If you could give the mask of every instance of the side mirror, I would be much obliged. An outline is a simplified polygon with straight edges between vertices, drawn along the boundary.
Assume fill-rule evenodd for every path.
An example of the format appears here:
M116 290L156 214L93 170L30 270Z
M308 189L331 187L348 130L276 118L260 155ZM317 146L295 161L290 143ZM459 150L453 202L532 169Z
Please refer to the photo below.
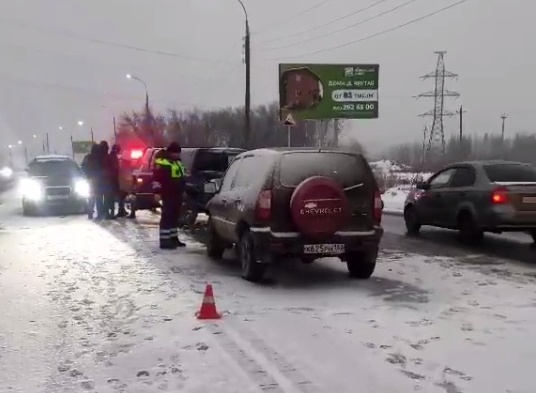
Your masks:
M218 193L218 192L220 188L221 182L219 182L215 180L212 180L204 184L204 186L203 190L205 194L213 195Z
M416 184L416 188L422 190L426 190L430 189L430 184L426 182L417 182Z

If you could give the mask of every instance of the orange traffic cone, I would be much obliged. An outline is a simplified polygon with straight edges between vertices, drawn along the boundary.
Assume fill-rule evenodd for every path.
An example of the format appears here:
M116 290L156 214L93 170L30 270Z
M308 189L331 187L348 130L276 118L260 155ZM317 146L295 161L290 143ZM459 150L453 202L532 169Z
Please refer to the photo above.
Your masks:
M197 319L204 320L217 319L221 319L221 315L217 311L213 293L213 289L211 284L207 284L206 287L202 303L200 310L196 313Z

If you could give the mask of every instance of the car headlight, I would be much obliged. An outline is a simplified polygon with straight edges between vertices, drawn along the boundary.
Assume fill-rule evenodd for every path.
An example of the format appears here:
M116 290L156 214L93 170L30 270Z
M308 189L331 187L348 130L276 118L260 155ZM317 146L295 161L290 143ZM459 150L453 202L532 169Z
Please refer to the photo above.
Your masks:
M89 198L90 194L90 186L88 181L81 179L75 182L74 190L76 194L80 197L85 198Z
M11 168L7 167L3 167L0 171L0 176L4 178L11 178L13 174L13 170Z
M20 185L20 191L24 199L28 199L34 201L39 201L43 199L44 194L42 185L37 181L33 179L22 179Z

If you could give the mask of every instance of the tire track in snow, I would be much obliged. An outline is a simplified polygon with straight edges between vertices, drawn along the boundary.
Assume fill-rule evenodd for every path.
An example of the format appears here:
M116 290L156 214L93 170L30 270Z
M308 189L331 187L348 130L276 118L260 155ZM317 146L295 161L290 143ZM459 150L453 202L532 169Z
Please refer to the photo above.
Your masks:
M230 320L229 324L240 334L240 337L245 339L250 343L253 348L267 358L273 365L277 367L281 374L297 387L300 392L305 393L322 393L330 389L323 389L319 387L309 378L299 370L281 354L268 344L267 342L257 335L253 331L237 321L232 323Z
M279 353L249 329L227 320L223 323L211 325L207 327L215 336L217 341L225 352L234 359L237 363L263 391L278 393L321 393L327 391L314 385L312 381L305 376Z

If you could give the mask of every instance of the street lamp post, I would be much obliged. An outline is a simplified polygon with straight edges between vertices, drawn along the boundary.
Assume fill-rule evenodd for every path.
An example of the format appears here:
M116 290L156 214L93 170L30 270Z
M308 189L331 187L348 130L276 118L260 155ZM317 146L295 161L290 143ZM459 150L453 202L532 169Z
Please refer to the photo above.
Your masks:
M245 27L244 50L244 59L246 68L245 95L245 111L244 115L245 119L244 132L244 144L247 149L250 143L250 120L251 92L251 73L250 75L251 67L250 44L250 36L249 19L247 11L245 6L242 0L237 0L244 12L245 18Z
M147 84L141 79L131 74L128 74L126 75L127 79L131 79L135 80L139 82L144 86L146 95L145 106L146 111L148 114L149 110L149 97Z

